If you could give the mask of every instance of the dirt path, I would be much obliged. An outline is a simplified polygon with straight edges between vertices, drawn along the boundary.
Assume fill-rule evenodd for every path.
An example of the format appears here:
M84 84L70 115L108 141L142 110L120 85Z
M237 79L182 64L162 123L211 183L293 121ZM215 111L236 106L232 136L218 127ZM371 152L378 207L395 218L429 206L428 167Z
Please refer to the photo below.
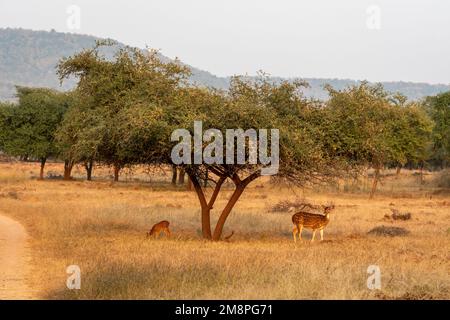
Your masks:
M30 254L27 245L27 234L23 226L14 220L0 214L0 300L11 299L32 299L35 297L33 292L26 283L26 277L28 273Z

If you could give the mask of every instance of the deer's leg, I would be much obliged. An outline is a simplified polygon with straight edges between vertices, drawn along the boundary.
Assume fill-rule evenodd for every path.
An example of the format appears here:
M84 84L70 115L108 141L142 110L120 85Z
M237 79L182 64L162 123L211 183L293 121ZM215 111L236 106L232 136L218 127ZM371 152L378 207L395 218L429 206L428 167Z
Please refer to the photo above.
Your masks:
M301 242L302 239L302 235L301 237L303 226L304 225L300 225L299 228L299 239Z
M167 233L168 237L171 237L171 233L169 229L167 227Z
M313 242L315 238L316 230L315 228L313 231L311 242Z
M296 240L296 235L298 230L297 226L294 225L292 235L293 233L294 242L296 242L297 238Z
M323 229L321 229L320 232L320 237L321 239L319 240L323 241Z

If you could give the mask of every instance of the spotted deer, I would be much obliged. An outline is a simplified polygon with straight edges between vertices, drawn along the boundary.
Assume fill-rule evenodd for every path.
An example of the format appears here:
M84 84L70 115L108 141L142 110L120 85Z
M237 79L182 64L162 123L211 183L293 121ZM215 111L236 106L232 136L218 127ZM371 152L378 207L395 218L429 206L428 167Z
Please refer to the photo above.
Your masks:
M299 240L302 240L301 235L303 228L313 229L313 232L311 242L315 241L314 240L316 231L319 230L320 232L321 240L323 240L323 229L328 225L329 221L329 214L334 210L335 206L333 205L329 205L325 206L322 206L323 210L323 214L313 213L302 211L295 213L292 217L292 221L294 225L293 232L294 242L298 241L296 238L297 232L299 235Z
M157 237L163 232L165 235L170 237L171 234L169 228L169 221L164 220L154 225L148 233L147 231L147 237L148 237L152 236Z

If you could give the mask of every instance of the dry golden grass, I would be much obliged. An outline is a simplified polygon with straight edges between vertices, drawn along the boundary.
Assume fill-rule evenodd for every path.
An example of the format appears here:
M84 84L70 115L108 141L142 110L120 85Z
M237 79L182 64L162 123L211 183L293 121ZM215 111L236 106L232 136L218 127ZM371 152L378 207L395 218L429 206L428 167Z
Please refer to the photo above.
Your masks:
M170 186L168 177L157 174L150 176L139 170L127 176L128 181L114 184L106 180L111 173L106 169L98 169L93 174L103 179L92 182L81 181L83 173L80 167L73 172L77 180L66 182L59 180L40 181L30 178L38 174L38 164L2 163L0 167L0 212L12 217L23 223L31 236L32 260L31 286L40 292L40 298L53 299L132 299L391 299L395 298L414 299L450 298L450 198L447 192L433 188L434 175L426 175L424 185L418 184L418 177L411 172L404 171L399 179L394 176L386 177L380 191L374 200L369 201L365 189L369 182L352 183L342 182L340 186L311 190L292 189L273 185L264 180L254 182L239 201L225 227L225 234L236 231L230 242L211 243L200 239L200 211L195 193ZM270 213L270 207L281 200L292 199L299 195L315 203L335 202L336 209L325 232L326 241L309 244L310 233L303 232L304 243L294 244L291 233L292 227L290 212ZM146 239L145 234L152 225L161 220L170 220L173 238L156 240ZM366 235L368 231L379 225L392 225L407 229L411 233L403 237L379 237ZM81 290L67 290L66 285L66 266L79 264L82 274ZM379 265L382 273L382 290L371 291L366 287L368 265ZM383 217L391 208L412 212L412 219L407 221L384 222ZM223 207L232 189L222 193L215 208ZM47 170L62 173L61 164L49 164ZM213 220L219 215L215 210Z

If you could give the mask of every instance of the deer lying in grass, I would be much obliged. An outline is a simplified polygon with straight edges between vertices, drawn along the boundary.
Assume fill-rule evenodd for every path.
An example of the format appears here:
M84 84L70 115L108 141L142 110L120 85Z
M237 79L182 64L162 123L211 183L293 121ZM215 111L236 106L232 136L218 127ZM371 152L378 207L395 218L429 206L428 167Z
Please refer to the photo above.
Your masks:
M323 230L329 222L329 216L330 212L334 210L335 206L333 205L326 206L322 206L323 210L323 214L312 213L304 211L296 212L292 217L292 221L294 225L293 232L294 242L298 241L296 238L297 232L299 235L299 240L302 240L301 235L303 228L313 229L313 232L311 242L315 241L314 240L316 231L319 230L320 232L321 240L323 240Z
M147 237L154 236L154 237L158 237L161 233L162 231L166 236L170 237L171 234L169 228L169 221L164 220L154 225L148 233L147 231Z

